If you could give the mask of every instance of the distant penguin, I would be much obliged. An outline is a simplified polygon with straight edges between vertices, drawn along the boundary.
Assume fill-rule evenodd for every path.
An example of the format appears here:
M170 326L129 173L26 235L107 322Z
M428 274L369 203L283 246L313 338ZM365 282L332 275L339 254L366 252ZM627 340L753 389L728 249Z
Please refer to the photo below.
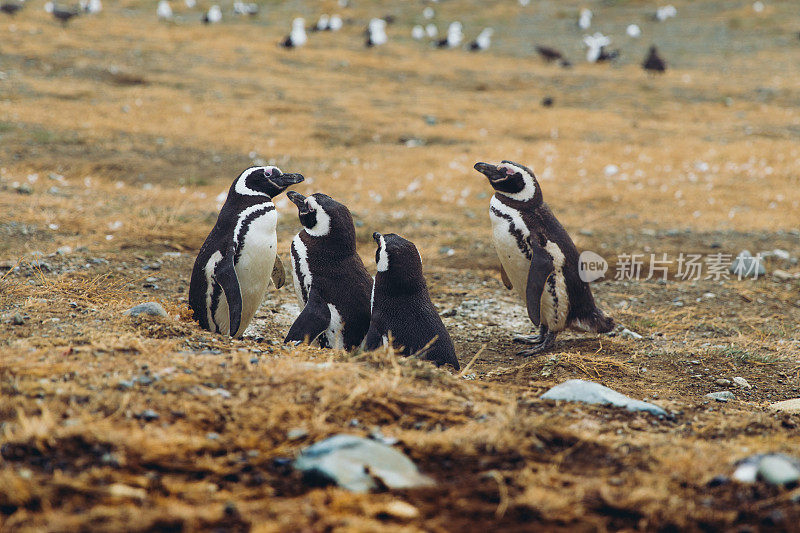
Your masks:
M372 280L356 250L356 239L353 219L347 207L320 192L307 197L290 190L288 197L298 207L298 215L303 228L292 241L290 255L296 295L304 307L287 334L285 342L317 341L324 347L349 350L360 345L369 327L370 315L370 296Z
M653 19L659 22L662 22L670 18L673 18L677 16L677 9L672 5L658 7L653 17Z
M376 253L377 272L372 292L370 325L365 341L365 350L373 350L388 343L390 335L394 346L401 349L401 354L410 355L425 350L422 357L439 365L450 364L458 371L459 364L452 341L436 309L431 301L423 274L421 256L413 243L395 234L382 235L376 232L373 237L378 246Z
M74 17L78 16L79 12L73 9L68 9L61 7L56 3L52 1L48 1L44 7L45 11L49 13L64 26Z
M425 32L424 28L420 25L417 25L413 26L411 31L411 35L414 40L422 40L425 36Z
M438 30L437 26L433 23L428 23L425 27L425 32L428 37L432 39L435 38L438 34Z
M472 51L483 51L488 50L491 45L491 38L493 34L493 28L484 28L474 41L470 42L469 49Z
M463 40L462 24L458 21L453 21L448 27L447 36L436 43L439 48L454 48L459 46Z
M387 23L386 20L379 18L372 18L368 24L366 46L371 47L387 44L388 39L386 32L386 27Z
M14 2L5 2L0 5L0 12L2 12L12 16L22 9L23 4Z
M288 48L296 48L305 45L307 41L307 37L305 27L305 19L298 17L293 20L292 27L290 34L282 41L281 46Z
M254 2L247 3L245 2L238 1L233 4L234 15L235 14L239 15L254 16L259 13L260 9L259 5Z
M589 285L579 277L579 255L574 243L543 200L541 189L532 171L525 166L509 161L504 161L499 165L476 163L474 168L486 176L495 191L490 203L490 214L493 230L493 241L501 263L501 275L507 288L514 289L526 304L529 318L540 329L538 337L517 337L535 346L531 349L520 351L519 355L530 355L546 351L554 346L557 333L568 328L586 332L605 333L614 328L614 321L596 307Z
M276 213L272 198L294 184L302 182L304 178L299 174L284 174L275 166L247 168L232 184L215 225L202 246L195 262L190 281L189 303L200 326L213 332L241 337L265 297L271 278L276 279L275 284L282 284L282 266L277 256Z
M629 37L634 38L638 38L641 36L642 32L640 27L636 24L629 24L626 28L626 33Z
M583 41L587 48L587 53L586 58L589 63L594 63L615 58L620 53L616 51L609 53L605 51L605 47L611 43L611 39L599 32L594 33L596 34L583 36Z
M202 22L205 24L214 24L219 23L222 19L222 11L218 5L212 5L207 12L203 15Z
M662 73L666 71L666 63L659 55L656 46L652 45L650 48L648 54L643 63L642 66L646 71L653 73Z

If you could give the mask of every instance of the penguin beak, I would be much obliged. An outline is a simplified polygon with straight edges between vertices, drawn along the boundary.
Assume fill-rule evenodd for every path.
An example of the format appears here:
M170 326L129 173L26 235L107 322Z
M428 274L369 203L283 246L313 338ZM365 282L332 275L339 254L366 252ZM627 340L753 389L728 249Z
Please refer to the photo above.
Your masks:
M376 232L374 232L372 236L376 243L380 244L380 240L382 236L380 233Z
M505 169L488 163L479 162L474 165L474 169L483 174L493 183L498 183L508 178L510 174Z
M282 181L285 186L287 187L291 185L300 183L304 181L304 175L297 173L285 173L277 178Z
M306 208L305 202L306 198L305 196L295 191L289 191L286 193L290 201L295 204L298 208L302 210Z

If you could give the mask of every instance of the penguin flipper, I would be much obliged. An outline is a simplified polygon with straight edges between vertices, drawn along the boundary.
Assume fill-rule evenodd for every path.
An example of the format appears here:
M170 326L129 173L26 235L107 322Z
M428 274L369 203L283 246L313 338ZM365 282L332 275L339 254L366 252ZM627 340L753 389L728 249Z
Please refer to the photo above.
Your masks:
M285 269L283 264L280 258L280 256L276 255L271 277L272 282L276 289L280 289L285 283L286 279Z
M534 324L538 326L541 324L541 302L548 279L554 272L553 260L549 253L543 248L539 246L532 246L532 258L527 281L526 292L526 302L529 317Z
M312 291L304 308L291 327L284 341L286 343L295 341L312 343L315 340L327 329L330 323L331 317L330 309L322 299L318 297L317 293Z
M503 283L506 288L510 290L513 289L513 285L508 275L504 269L502 262L500 266L501 278Z
M229 335L234 338L240 327L243 302L239 283L234 266L235 249L235 245L232 244L227 252L215 268L214 277L223 289L228 304L229 312Z

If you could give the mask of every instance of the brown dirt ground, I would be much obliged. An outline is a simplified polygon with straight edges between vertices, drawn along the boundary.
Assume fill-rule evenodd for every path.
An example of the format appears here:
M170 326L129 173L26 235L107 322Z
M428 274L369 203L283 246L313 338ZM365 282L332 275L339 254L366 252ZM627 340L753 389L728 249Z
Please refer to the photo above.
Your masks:
M430 49L408 38L409 25L421 21L421 5L363 2L344 12L349 22L341 33L313 35L307 47L288 52L274 46L294 15L336 11L335 4L268 3L256 19L230 19L212 28L199 25L199 13L176 7L178 22L156 23L155 3L127 0L62 28L35 4L0 20L0 422L0 528L10 530L487 530L790 530L800 519L800 490L709 481L731 474L735 461L761 451L800 455L800 416L771 412L768 403L800 396L800 280L684 281L653 282L603 281L592 286L601 306L644 339L564 334L553 354L521 359L510 335L527 331L525 311L501 283L488 223L489 186L470 167L477 160L517 159L537 171L546 199L580 247L612 259L621 253L727 253L781 249L800 255L800 81L793 73L800 51L798 14L789 2L771 3L757 16L748 2L676 2L679 18L660 24L648 20L648 2L594 3L596 29L612 34L623 55L616 65L583 65L575 2L541 2L529 7L455 0L436 6L439 26L458 15L471 37L485 24L497 28L495 48L484 54ZM372 231L394 231L415 241L423 255L431 293L454 339L464 372L456 373L387 352L349 354L279 345L298 307L288 286L269 295L243 341L202 332L187 316L186 295L194 255L217 216L216 197L242 169L261 159L308 176L300 192L324 191L352 208L365 264L374 271ZM438 482L437 488L354 495L332 487L308 488L286 463L305 445L339 432L367 435L376 425ZM539 401L540 393L569 378L591 379L668 409L674 416L665 420L610 408ZM360 32L370 15L396 14L387 47L364 51ZM637 66L651 40L657 43L672 67L664 77L648 77ZM171 314L167 320L133 320L120 314L133 303L160 300ZM560 46L577 65L568 70L542 63L532 52L535 43ZM733 390L738 400L722 404L703 397L734 376L744 377L754 388ZM282 255L299 226L291 206L278 201ZM766 269L799 273L797 263L770 258ZM639 22L646 36L637 42L623 37L626 23ZM289 441L288 429L307 429L307 437ZM138 415L149 408L160 416L148 422ZM411 514L398 512L397 499L413 506Z

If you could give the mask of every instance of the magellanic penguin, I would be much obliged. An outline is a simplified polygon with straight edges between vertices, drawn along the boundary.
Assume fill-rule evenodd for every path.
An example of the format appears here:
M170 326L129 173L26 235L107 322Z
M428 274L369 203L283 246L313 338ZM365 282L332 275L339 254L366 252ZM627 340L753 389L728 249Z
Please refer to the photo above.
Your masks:
M365 341L365 349L372 350L388 343L391 336L393 344L405 355L415 354L423 350L422 357L433 362L438 366L448 364L459 370L459 364L452 341L436 309L431 301L423 274L421 256L413 243L395 234L382 235L376 232L373 237L378 246L376 253L377 272L373 288L370 326Z
M520 355L530 355L547 350L554 346L557 333L568 328L586 332L605 333L614 328L614 321L596 307L589 285L579 277L579 255L574 243L543 200L540 187L532 171L523 165L509 161L504 161L499 165L476 163L474 168L486 176L495 191L490 203L490 213L493 229L493 239L501 264L501 274L506 287L515 289L526 304L529 317L540 330L539 336L517 339L536 345L530 349L522 351Z
M323 347L349 350L360 345L369 327L370 311L370 295L372 280L356 250L356 239L353 219L347 207L320 192L307 197L290 190L288 197L297 206L299 218L303 228L292 241L290 255L296 295L304 308L287 333L285 342L318 342Z
M271 279L278 288L283 284L283 267L277 255L276 213L272 198L290 186L303 181L302 174L284 174L276 166L250 167L240 174L231 186L216 223L202 246L194 265L190 283L189 303L200 326L213 332L241 337L263 300Z

